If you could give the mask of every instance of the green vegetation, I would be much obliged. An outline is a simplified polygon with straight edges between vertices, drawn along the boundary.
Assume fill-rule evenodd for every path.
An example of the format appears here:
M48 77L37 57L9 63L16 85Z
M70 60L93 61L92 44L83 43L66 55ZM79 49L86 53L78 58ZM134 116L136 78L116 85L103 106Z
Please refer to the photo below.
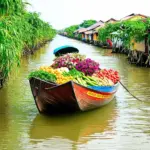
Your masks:
M73 25L69 27L64 30L67 34L67 36L73 38L74 36L74 31L78 29L79 26L77 25Z
M79 26L80 27L86 28L96 23L96 21L94 20L86 20L81 23L82 24L77 25L73 25L69 27L65 28L66 29L58 32L61 33L66 32L68 37L73 38L74 38L74 30L75 32L78 28L79 30ZM79 34L77 38L80 39L82 39L82 35Z
M63 75L66 76L71 76L75 78L76 77L80 77L84 75L84 73L77 70L78 69L72 68L74 69L69 70L69 72L63 72Z
M76 38L80 40L82 40L82 34L78 34Z
M57 78L56 77L55 75L42 70L36 70L38 71L31 72L28 77L29 79L33 77L35 78L39 78L43 80L48 81L55 82Z
M133 38L136 42L140 42L144 40L146 36L149 36L148 39L149 42L150 40L150 36L147 31L150 29L150 19L148 18L149 19L144 19L132 21L125 21L119 22L112 24L107 24L103 29L102 27L99 31L99 40L103 42L105 42L107 38L111 38L116 37L119 39L122 39L123 43L123 47L124 46L128 48L132 45L131 40L133 40ZM112 34L114 32L117 34Z
M25 11L24 7L25 9L25 5L26 3L21 0L1 0L0 3L0 16L7 15L7 16L10 15L23 13Z
M31 51L34 47L47 41L52 39L55 36L56 32L49 24L45 22L40 19L39 14L35 13L30 13L25 11L25 3L24 3L20 0L4 0L0 2L0 5L2 9L0 9L0 16L1 14L0 21L0 68L0 72L2 72L4 77L7 77L12 69L14 65L19 65L21 56L24 50L29 51Z
M80 27L86 28L96 23L98 21L94 20L84 20L80 25Z

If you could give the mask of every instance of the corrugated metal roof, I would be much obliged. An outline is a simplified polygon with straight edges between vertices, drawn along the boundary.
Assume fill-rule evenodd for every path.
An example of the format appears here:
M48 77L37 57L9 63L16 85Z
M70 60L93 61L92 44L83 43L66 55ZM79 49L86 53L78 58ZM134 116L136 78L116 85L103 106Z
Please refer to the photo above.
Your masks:
M94 29L94 33L98 33L98 30L106 25L106 23L110 23L108 22L113 23L111 22L116 22L117 20L113 18L111 18L108 20L100 26L98 26L98 27Z
M112 21L116 22L117 20L113 18L111 18L104 23L107 23L112 22Z
M98 33L98 30L106 25L105 24L104 22L102 25L94 29L95 33Z
M87 30L84 30L81 32L80 33L84 32L95 29L97 27L101 26L104 22L100 20L100 21L87 28L85 29Z
M144 18L145 18L149 17L145 15L132 13L132 14L129 15L124 17L121 19L120 18L121 21L130 19L137 16L140 16Z
M80 28L75 31L73 32L75 33L79 32L79 33L87 29L85 28Z
M91 31L86 31L85 34L93 34L93 30L89 30Z
M87 31L87 28L83 28L83 29L77 32L81 33Z
M91 30L96 28L96 27L100 26L105 22L100 21L87 28L87 30Z

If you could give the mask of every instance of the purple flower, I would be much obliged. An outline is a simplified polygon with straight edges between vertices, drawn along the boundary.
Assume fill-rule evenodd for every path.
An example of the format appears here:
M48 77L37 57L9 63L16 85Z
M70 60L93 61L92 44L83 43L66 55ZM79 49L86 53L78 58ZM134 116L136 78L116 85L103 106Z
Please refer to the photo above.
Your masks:
M78 64L77 62L76 69L83 72L84 73L86 74L84 75L91 75L96 72L99 68L99 63L98 63L94 61L89 58L88 58L84 60L79 62Z
M73 69L71 68L76 67L77 64L85 58L83 55L70 53L71 54L68 54L58 57L54 59L54 63L51 65L53 68L57 68L66 67L70 69Z

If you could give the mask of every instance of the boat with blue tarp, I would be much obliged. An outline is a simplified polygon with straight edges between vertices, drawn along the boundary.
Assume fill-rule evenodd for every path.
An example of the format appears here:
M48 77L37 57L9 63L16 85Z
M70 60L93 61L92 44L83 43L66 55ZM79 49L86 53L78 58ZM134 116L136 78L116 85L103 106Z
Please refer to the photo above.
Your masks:
M31 89L35 102L36 105L40 113L48 113L46 114L55 113L68 112L85 111L93 109L98 108L107 104L112 101L118 89L119 83L120 82L116 82L113 84L107 85L105 86L104 84L98 85L99 84L90 85L93 83L89 82L89 77L86 81L91 84L89 85L91 86L87 86L76 81L72 79L67 81L68 82L61 83L49 81L44 80L37 77L31 77L29 80ZM66 46L61 46L57 48L52 52L57 56L61 55L61 57L65 54L69 52L71 53L78 52L80 51L76 48L72 46L64 45ZM53 69L47 68L48 72L49 71ZM65 61L67 61L66 58ZM60 59L63 60L62 58Z
M69 45L64 45L59 47L55 49L54 49L53 53L55 56L59 56L67 53L78 53L79 51L76 47Z

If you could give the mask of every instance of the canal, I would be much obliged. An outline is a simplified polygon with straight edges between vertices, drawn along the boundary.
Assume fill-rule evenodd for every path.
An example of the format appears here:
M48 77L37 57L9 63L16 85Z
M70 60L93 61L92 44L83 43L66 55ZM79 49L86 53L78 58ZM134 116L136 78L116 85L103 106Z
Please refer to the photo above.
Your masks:
M22 59L21 65L19 68L15 68L4 86L0 91L0 150L51 150L85 150L89 149L108 150L128 150L126 149L135 150L148 150L150 143L150 69L146 68L139 68L129 64L128 63L125 55L117 54L112 54L110 50L103 49L71 39L60 36L57 35L54 40L43 48L35 52L35 54ZM52 61L54 57L52 53L53 49L64 44L72 45L78 48L82 54L86 54L87 56L92 58L100 63L101 68L110 68L118 70L120 74L122 83L136 96L143 101L139 101L134 98L120 85L119 89L114 100L109 104L99 109L87 112L68 115L52 116L45 116L39 114L33 100L30 89L27 77L29 72L37 68L42 65L49 65Z

